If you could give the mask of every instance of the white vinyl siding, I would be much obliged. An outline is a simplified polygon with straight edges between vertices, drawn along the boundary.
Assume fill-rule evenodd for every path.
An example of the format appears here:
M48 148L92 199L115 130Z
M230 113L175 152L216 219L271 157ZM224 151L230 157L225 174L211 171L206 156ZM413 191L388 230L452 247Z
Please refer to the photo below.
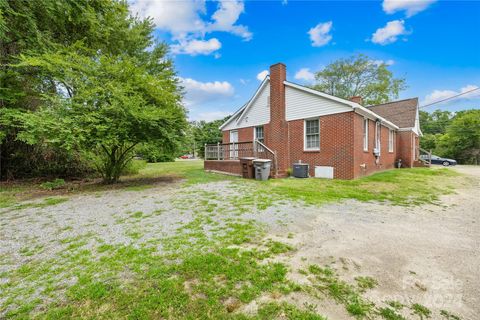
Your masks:
M352 111L352 107L326 98L320 97L311 93L287 86L286 87L286 120L288 121L308 118L331 114L346 112Z
M394 132L393 130L389 130L388 142L388 146L389 152L393 152L394 150Z
M304 150L319 150L320 148L320 126L319 119L308 119L310 120L305 120L304 125Z
M261 90L244 115L242 111L237 118L241 118L240 122L237 122L238 119L235 119L228 124L223 130L242 128L267 124L270 122L269 93L270 95L270 85L268 82Z
M364 151L368 151L368 130L369 122L368 118L364 118L363 121L363 149Z

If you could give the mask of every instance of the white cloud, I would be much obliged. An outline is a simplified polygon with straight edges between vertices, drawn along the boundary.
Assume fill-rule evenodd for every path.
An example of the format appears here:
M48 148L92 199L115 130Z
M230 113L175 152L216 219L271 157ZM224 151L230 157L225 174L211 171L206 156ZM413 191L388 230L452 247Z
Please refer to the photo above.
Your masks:
M188 0L178 1L136 0L130 4L130 10L133 14L137 14L142 18L150 17L157 28L168 31L175 37L183 37L187 34L198 30L202 30L205 28L206 24L201 17L201 14L206 14L206 6L205 1Z
M398 11L405 11L408 18L426 9L433 3L437 0L384 0L382 6L384 11L388 14L392 14Z
M391 59L387 60L372 60L372 61L375 65L379 66L383 64L387 65L388 66L394 65L395 63L395 61Z
M479 87L471 84L464 87L457 91L453 90L435 90L429 94L425 96L424 100L422 101L421 105L425 105L445 99L449 98L462 93L468 92ZM477 90L463 95L444 102L438 104L448 104L454 101L464 100L480 99L480 90Z
M244 11L244 3L240 0L222 0L218 1L217 9L209 19L207 15L206 0L200 0L164 1L156 0L135 0L130 5L130 10L132 14L136 14L142 18L150 17L158 29L169 32L172 36L173 41L176 41L173 46L175 49L174 53L181 54L209 54L216 50L202 50L209 53L199 53L195 50L187 50L181 49L191 43L196 45L209 42L208 45L213 45L212 40L204 40L206 34L219 31L231 33L236 35L247 41L252 38L252 34L246 26L236 24L240 16Z
M265 70L261 71L261 72L257 74L256 78L260 81L263 81L265 78L269 73L269 71L268 70Z
M375 33L372 36L372 42L383 45L389 44L397 41L398 37L402 35L406 35L410 33L406 31L403 20L394 20L387 23L385 27L377 29Z
M323 46L327 44L331 41L332 37L329 33L331 30L333 24L332 21L327 21L329 22L321 23L317 24L317 25L309 30L308 33L310 35L310 39L312 42L312 46L318 47Z
M187 107L195 106L203 103L208 102L219 100L231 97L234 95L234 88L229 82L225 81L202 82L189 78L183 78L179 78L181 84L184 88L186 94L185 95L184 102Z
M171 45L171 49L172 53L177 54L188 54L193 56L198 55L207 55L211 53L220 49L221 48L221 44L219 40L214 38L207 40L180 40L178 44ZM220 57L214 56L218 59Z
M309 68L302 68L298 71L297 71L294 77L294 78L298 80L302 80L308 82L312 82L315 80L315 76L314 73L311 72Z
M201 112L195 115L196 116L191 116L192 121L193 120L197 120L198 121L203 120L208 122L216 120L222 119L231 114L230 112L218 111L213 111L209 112Z
M239 18L240 14L244 12L244 5L243 1L237 1L226 0L222 1L219 1L218 10L211 16L214 22L208 26L208 30L213 31L223 31L232 33L241 37L247 41L252 39L252 33L248 31L248 27L241 25L235 25L235 24Z

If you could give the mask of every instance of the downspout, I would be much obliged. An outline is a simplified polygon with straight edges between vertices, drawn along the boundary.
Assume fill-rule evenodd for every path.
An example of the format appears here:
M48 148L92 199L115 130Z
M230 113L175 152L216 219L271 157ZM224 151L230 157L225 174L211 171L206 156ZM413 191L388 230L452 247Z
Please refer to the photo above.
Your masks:
M379 165L380 161L381 153L381 130L382 122L378 117L375 123L375 132L376 146L378 147L377 150L378 155L375 155L376 159L375 160L376 165ZM378 135L378 140L377 137L377 133ZM378 127L378 129L376 128ZM378 126L377 125L378 123Z

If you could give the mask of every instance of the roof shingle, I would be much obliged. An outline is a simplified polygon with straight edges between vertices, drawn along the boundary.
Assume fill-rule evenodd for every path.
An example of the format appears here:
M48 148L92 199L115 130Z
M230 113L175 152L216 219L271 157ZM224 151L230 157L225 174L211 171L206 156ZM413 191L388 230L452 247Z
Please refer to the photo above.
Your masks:
M367 107L369 109L380 116L392 122L401 128L408 128L415 127L416 113L417 115L418 98L413 98L381 104Z

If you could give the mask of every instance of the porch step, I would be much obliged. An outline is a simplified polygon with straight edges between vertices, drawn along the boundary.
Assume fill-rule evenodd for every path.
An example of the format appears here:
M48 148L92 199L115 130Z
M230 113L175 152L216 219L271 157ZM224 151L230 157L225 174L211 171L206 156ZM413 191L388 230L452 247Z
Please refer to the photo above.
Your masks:
M413 166L416 167L430 167L430 164L426 161L420 160L416 160L413 162Z

